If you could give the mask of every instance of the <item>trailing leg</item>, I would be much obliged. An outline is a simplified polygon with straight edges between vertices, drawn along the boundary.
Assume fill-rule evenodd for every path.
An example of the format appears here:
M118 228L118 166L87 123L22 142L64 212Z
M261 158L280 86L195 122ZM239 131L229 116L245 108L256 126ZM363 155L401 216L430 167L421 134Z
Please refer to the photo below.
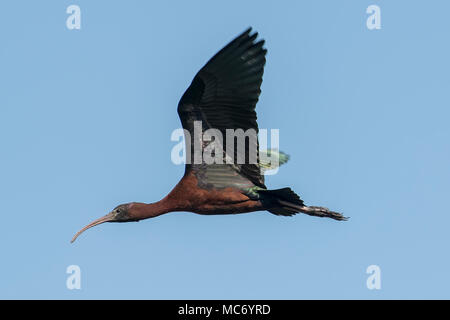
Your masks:
M261 200L266 207L268 211L276 215L290 216L300 212L313 216L321 217L325 217L340 221L344 221L348 219L340 213L329 210L328 208L315 206L306 206L299 196L289 188L282 188L284 189L270 190L258 190L258 193L262 196Z

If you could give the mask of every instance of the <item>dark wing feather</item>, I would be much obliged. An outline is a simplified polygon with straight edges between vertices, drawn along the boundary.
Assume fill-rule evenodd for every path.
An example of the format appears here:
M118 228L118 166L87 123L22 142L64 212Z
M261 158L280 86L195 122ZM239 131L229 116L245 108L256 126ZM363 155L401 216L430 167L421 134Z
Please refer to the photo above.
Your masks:
M254 110L260 94L260 87L264 70L266 49L263 48L264 40L256 42L257 33L251 34L250 27L221 50L212 58L207 63L197 74L189 87L180 100L178 107L178 113L184 129L188 130L193 138L194 121L202 121L202 131L212 128L220 130L223 136L224 150L226 143L226 129L241 129L245 130L252 129L258 132L257 116ZM256 186L264 187L264 178L259 167L259 162L251 164L236 164L237 150L234 155L227 155L234 159L233 165L227 165L241 176L249 180ZM195 170L212 171L216 168L221 171L229 169L220 168L216 165L209 166L203 164L197 166ZM249 147L253 147L258 152L258 142L256 138L256 145L249 146L250 141L247 141L245 151L245 159L248 159ZM185 146L193 151L194 140L192 138L191 145ZM187 164L186 171L191 170L195 165Z

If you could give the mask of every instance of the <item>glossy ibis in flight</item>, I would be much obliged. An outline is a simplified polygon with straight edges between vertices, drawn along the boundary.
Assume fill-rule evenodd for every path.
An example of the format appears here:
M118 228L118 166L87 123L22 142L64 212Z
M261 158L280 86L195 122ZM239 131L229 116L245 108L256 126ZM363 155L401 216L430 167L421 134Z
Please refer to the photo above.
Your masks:
M299 196L289 188L270 190L266 188L262 171L262 163L258 158L256 162L246 162L216 163L208 164L203 160L199 163L187 161L184 176L169 194L160 201L148 204L135 202L119 205L105 216L94 221L82 229L73 237L72 242L85 230L105 222L120 222L137 221L158 216L172 211L184 211L207 215L244 213L265 210L275 215L290 216L300 212L313 216L331 218L337 220L347 220L343 215L323 207L306 206ZM183 128L194 136L194 123L200 121L202 132L214 128L225 134L226 129L258 130L255 107L259 97L267 49L263 48L264 40L256 41L257 33L252 34L251 27L233 40L208 61L195 77L178 104L178 112ZM250 140L244 147L247 158L251 147L258 149L258 139L252 146ZM193 148L196 142L195 137L191 140L186 139L186 148ZM238 153L233 151L233 155L226 155L235 160ZM206 148L207 144L201 142L201 148Z

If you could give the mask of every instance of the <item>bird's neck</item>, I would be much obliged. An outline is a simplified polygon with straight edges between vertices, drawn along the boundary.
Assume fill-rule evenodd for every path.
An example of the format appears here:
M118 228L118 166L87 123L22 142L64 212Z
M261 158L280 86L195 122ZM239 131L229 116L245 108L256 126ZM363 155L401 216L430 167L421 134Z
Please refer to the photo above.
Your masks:
M157 202L148 204L142 203L133 203L131 210L133 219L140 220L156 217L163 214L170 212L172 210L166 198L165 198Z

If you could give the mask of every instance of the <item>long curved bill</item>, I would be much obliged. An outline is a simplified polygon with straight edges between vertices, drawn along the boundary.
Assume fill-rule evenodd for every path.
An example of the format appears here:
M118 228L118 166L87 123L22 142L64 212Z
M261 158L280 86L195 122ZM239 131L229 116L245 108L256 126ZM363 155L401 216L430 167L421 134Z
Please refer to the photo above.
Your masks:
M79 235L88 229L103 223L113 221L113 216L112 212L94 221L87 225L75 234L76 235L72 238L71 243L72 243L76 240Z

